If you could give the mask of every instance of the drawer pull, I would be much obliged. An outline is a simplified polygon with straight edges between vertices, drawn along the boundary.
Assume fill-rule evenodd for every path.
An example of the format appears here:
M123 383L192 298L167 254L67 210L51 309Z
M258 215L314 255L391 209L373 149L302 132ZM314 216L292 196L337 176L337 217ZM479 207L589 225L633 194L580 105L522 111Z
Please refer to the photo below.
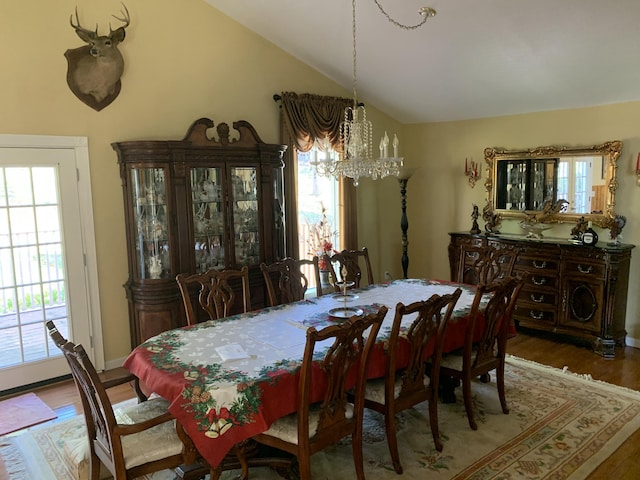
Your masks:
M579 271L584 274L588 274L592 272L593 266L591 265L584 267L580 264L577 265Z
M538 269L542 269L546 268L547 264L546 261L539 262L535 260L533 260L532 263L534 267Z
M546 284L547 279L545 277L539 278L535 277L531 277L532 283L538 286Z
M538 303L543 303L544 299L544 295L541 295L537 297L536 298L535 294L531 294L530 297L533 302Z
M536 320L542 320L544 316L544 313L542 312L538 312L530 311L529 313L530 317Z

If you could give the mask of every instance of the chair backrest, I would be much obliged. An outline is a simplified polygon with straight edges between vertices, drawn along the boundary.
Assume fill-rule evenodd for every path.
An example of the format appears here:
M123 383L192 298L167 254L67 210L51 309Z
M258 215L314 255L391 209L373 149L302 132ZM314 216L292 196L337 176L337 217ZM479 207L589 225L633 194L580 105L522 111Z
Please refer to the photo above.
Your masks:
M471 309L471 320L467 328L463 356L463 362L472 362L472 368L481 368L485 365L491 365L496 359L505 355L507 338L517 298L526 280L526 274L518 277L509 276L488 284L482 284L478 285ZM484 308L480 307L482 298L486 293L492 296ZM476 331L476 326L481 316L484 326L480 335ZM475 349L475 355L471 357Z
M176 278L183 300L188 325L193 325L203 320L216 320L231 315L237 306L237 292L239 287L242 297L242 312L246 313L251 310L248 267L244 266L241 270L234 270L230 269L222 270L210 269L203 273L190 275L178 274ZM197 288L197 305L192 298L192 294ZM203 311L207 314L208 318L203 315Z
M466 245L461 249L458 264L458 269L457 278L451 280L469 284L488 284L495 281L512 275L513 268L516 261L518 252L517 248L498 248L491 245L480 246Z
M288 257L269 265L262 263L260 267L264 277L270 306L274 306L293 302L304 299L309 284L309 280L303 272L303 266L312 266L314 278L316 283L316 296L322 296L322 290L318 262L318 257L314 256L313 260L305 259L298 260Z
M385 391L386 402L394 398L394 393L396 373L400 373L401 387L398 397L405 397L416 396L416 402L409 402L414 404L424 400L426 391L424 382L427 364L425 355L427 348L431 347L430 360L430 379L431 385L438 385L438 381L445 329L463 290L457 288L453 293L441 295L435 294L427 300L415 302L407 305L398 302L390 335L386 360ZM397 350L402 337L409 344L408 359L408 365L400 370L397 366ZM408 327L401 327L404 317L416 317Z
M375 283L367 247L357 250L344 250L329 257L325 254L325 259L330 266L331 264L330 274L336 291L341 291L337 283L344 280L354 283L355 288L359 287L363 278L363 267L365 271L368 285ZM342 271L346 271L346 279L343 279Z
M341 324L328 326L318 331L312 327L307 330L307 338L299 381L298 428L299 445L309 441L309 414L311 385L315 390L319 389L320 382L315 377L318 372L312 372L314 360L319 362L321 374L326 376L326 387L319 390L325 392L319 405L320 413L316 433L310 441L322 448L351 433L362 424L364 392L369 355L374 344L381 325L387 312L387 307L382 306L379 311L359 318L354 316ZM353 414L349 414L351 406L348 401L347 392L351 386L349 382L353 380L354 368L357 373L354 391L355 397ZM318 342L322 342L322 357L318 360L316 349ZM330 347L325 340L334 339Z
M50 337L62 352L69 365L72 375L81 399L90 446L109 470L113 473L116 462L124 462L120 442L113 442L112 433L117 423L110 400L95 368L81 344L76 345L63 337L51 320L46 323ZM114 450L119 448L119 452Z

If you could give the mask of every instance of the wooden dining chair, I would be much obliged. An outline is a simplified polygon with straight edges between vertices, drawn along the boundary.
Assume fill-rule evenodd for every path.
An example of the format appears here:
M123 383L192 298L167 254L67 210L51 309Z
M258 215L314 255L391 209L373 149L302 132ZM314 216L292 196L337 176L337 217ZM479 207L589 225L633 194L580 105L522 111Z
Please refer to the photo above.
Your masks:
M367 285L374 284L374 278L367 247L357 250L343 250L330 256L324 255L325 262L332 267L329 270L332 282L336 292L342 291L338 283L344 280L355 283L352 288L359 288L363 278L363 269L366 274ZM346 271L346 279L343 279L343 270Z
M46 325L50 337L63 354L68 363L81 400L88 435L90 480L99 480L102 463L116 480L132 479L165 469L174 469L183 464L194 464L198 454L190 439L181 427L177 426L174 418L168 410L169 402L159 397L153 398L126 408L124 415L133 421L129 423L118 423L111 402L107 393L107 389L136 379L133 375L120 377L103 383L82 345L66 340L51 320Z
M203 273L188 275L179 273L176 278L183 300L188 325L193 325L205 320L216 320L233 314L237 308L237 290L239 286L242 298L242 312L245 313L251 310L248 267L244 266L239 270L228 269L222 270L210 269ZM197 305L192 296L192 292L197 289ZM203 311L207 314L205 318Z
M436 449L442 451L443 446L439 435L437 405L438 400L439 370L444 338L444 331L462 291L459 287L452 294L434 295L426 301L420 301L405 305L398 302L388 342L388 349L385 353L385 378L367 380L363 406L383 414L385 418L385 427L388 444L395 472L401 475L403 471L399 456L396 432L396 414L424 401L428 401L430 426ZM406 366L399 367L397 353L402 350L402 358L409 358ZM401 345L406 343L409 347L406 351ZM407 318L415 318L407 325ZM427 349L432 349L427 357Z
M382 306L379 311L359 318L354 316L341 324L331 325L318 331L312 327L308 329L304 355L299 375L297 411L274 422L268 430L253 438L260 443L291 453L297 457L299 468L299 479L311 480L311 455L336 443L343 437L351 435L353 454L357 479L364 480L364 471L362 445L363 395L369 356L382 322L387 312L387 307ZM355 372L355 398L353 404L348 401L347 392L350 387ZM316 392L323 392L322 397L318 402L312 403L311 392L312 388ZM324 353L321 359L314 358L317 346Z
M486 285L482 284L478 285L470 313L469 322L466 327L464 345L461 351L443 355L441 363L440 375L457 379L462 383L464 403L470 427L476 431L477 424L474 418L471 391L471 380L479 376L484 382L489 381L489 372L496 369L496 380L499 397L503 413L508 414L509 410L506 400L504 382L504 372L506 348L513 312L518 295L525 282L525 277L514 277L510 276ZM491 295L490 299L484 308L481 307L481 301L484 295ZM480 332L475 331L479 326L483 327Z
M269 265L262 263L260 267L264 277L268 295L269 305L274 306L293 302L304 299L309 285L309 280L303 271L303 267L311 267L314 277L316 285L316 296L322 296L322 290L318 262L318 257L314 256L313 260L305 259L298 260L288 257Z
M458 260L458 267L457 276L451 280L473 285L482 284L488 284L502 278L512 275L514 265L517 259L518 251L518 247L504 248L499 248L492 245L485 245L481 246L471 245L464 245L460 250L460 256Z

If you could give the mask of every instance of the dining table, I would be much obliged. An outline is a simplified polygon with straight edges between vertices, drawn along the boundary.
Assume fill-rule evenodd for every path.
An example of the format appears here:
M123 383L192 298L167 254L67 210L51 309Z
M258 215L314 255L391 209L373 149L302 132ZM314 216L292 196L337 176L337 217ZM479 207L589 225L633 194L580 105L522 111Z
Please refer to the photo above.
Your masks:
M273 421L296 411L298 378L306 341L306 330L311 327L319 329L345 320L344 309L361 311L363 315L378 311L383 304L389 309L385 317L370 358L367 377L376 378L385 376L385 344L388 340L398 302L406 304L427 299L436 294L449 294L459 287L463 290L445 330L444 352L462 348L476 286L428 279L402 279L271 307L166 331L147 340L135 348L126 359L123 366L138 377L143 387L170 401L169 410L181 424L204 459L212 466L218 466L234 445L268 429ZM321 381L317 388L312 388L312 397L321 398ZM398 358L399 368L409 360L403 359L401 348ZM407 316L403 321L403 329L410 325L412 318Z

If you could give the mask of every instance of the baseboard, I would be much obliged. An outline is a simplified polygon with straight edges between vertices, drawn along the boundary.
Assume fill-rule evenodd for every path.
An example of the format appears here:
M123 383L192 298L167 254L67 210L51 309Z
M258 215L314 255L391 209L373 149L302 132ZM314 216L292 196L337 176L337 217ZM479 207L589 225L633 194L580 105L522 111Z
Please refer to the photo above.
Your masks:
M640 348L640 339L638 339L626 336L626 345L629 346L636 348Z
M106 361L105 364L105 370L110 370L122 367L122 365L126 359L128 357L121 357L123 358L112 360Z

